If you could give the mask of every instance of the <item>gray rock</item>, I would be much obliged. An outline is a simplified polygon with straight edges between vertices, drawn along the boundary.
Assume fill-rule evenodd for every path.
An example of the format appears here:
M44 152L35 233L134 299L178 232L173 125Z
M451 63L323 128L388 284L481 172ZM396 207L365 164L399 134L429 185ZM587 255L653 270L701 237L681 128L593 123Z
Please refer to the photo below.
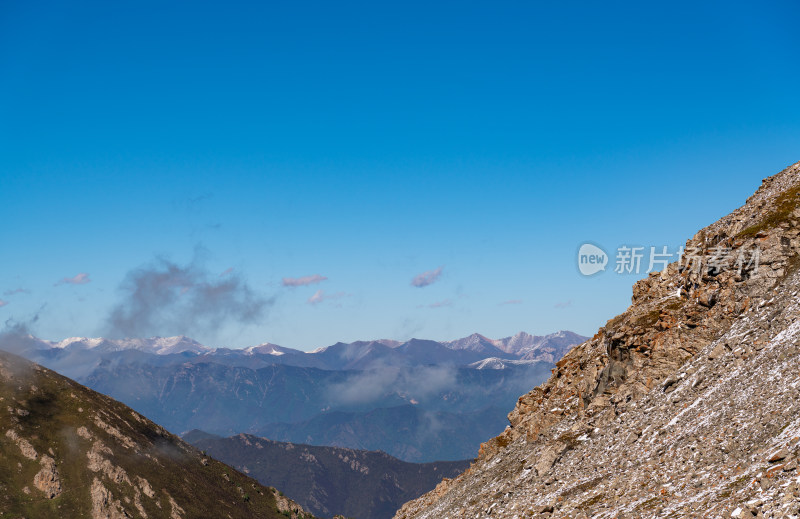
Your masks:
M777 451L771 454L767 460L771 463L775 463L784 459L789 456L789 452L786 448L782 448Z

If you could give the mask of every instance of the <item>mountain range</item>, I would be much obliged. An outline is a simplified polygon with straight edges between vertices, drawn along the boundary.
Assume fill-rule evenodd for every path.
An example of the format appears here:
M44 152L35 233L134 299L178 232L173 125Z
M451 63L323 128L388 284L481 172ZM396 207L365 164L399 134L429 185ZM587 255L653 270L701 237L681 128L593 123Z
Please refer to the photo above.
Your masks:
M350 343L340 342L306 352L269 343L238 349L208 347L186 336L119 339L74 337L56 341L43 340L29 335L16 337L15 349L30 356L38 356L60 364L61 368L75 375L83 375L70 361L92 360L113 353L156 355L163 357L163 364L182 362L208 362L255 368L276 364L332 370L356 370L385 365L416 365L447 364L460 366L490 358L536 362L543 361L554 363L573 346L587 338L566 330L538 337L524 332L495 340L476 333L458 340L440 341L413 339L404 342L389 340L358 341Z
M547 379L556 359L586 338L567 331L544 336L534 336L524 333L496 341L477 334L456 341L440 342L415 339L403 342L385 340L339 343L307 353L267 343L245 349L209 348L187 337L115 340L75 338L52 342L25 335L7 335L0 339L2 347L55 370L128 405L177 434L198 428L224 437L245 432L282 441L383 451L409 462L472 459L480 443L503 431L502 419L513 407L519 394Z

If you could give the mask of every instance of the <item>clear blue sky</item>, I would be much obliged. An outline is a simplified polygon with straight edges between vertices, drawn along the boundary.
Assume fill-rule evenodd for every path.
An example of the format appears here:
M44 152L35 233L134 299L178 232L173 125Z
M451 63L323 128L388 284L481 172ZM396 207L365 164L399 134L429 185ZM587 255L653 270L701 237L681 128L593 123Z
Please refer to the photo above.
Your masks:
M189 335L211 345L244 346L266 341L307 349L343 340L420 337L445 340L477 332L497 338L523 330L539 334L567 328L588 335L628 306L634 277L605 272L589 279L579 276L575 263L576 248L587 239L610 250L622 244L679 246L698 229L741 205L765 177L800 159L800 37L796 26L800 13L797 2L224 2L3 2L0 11L0 321L28 324L32 332L48 339L98 334ZM284 286L283 279L316 275L328 279L302 286ZM412 286L414 276L442 267L428 286ZM127 329L115 325L115 311L126 318ZM161 279L147 291L136 292L149 279ZM170 282L170 265L186 278Z

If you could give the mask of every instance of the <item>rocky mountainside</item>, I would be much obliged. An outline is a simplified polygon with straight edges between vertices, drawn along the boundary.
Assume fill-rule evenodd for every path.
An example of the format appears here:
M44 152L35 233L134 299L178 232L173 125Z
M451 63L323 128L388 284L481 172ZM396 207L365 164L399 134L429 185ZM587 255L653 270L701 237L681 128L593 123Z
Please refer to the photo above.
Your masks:
M0 350L0 517L99 519L148 518L191 519L202 517L248 518L311 517L300 506L254 480L207 456L129 408L38 365Z
M194 431L183 437L208 454L229 464L255 478L263 484L279 488L314 514L323 517L329 517L335 513L360 519L390 519L403 503L432 489L445 477L452 478L464 471L469 465L470 461L438 462L419 464L407 463L381 452L277 442L255 436L242 434L228 438L222 438ZM288 472L284 467L293 467Z
M797 463L800 447L800 253L800 162L766 180L744 206L702 230L687 242L683 259L633 285L632 306L562 358L548 381L520 398L505 432L482 446L478 460L468 471L401 509L396 518L515 517L794 517L800 516Z

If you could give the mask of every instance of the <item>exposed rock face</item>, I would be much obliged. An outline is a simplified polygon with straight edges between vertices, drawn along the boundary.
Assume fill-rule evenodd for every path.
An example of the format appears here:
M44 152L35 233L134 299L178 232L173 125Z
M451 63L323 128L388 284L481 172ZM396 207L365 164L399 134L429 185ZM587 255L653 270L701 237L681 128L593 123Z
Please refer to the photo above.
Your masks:
M272 490L274 498L275 498L278 511L286 517L293 519L302 519L306 516L303 508L296 502L283 495L283 493L273 488Z
M37 460L38 454L29 441L25 439L20 437L16 431L12 429L6 432L6 437L12 440L16 443L20 450L23 456L31 460Z
M397 518L496 517L583 517L728 516L737 509L766 514L798 514L796 459L800 434L799 354L800 322L800 260L800 162L766 180L744 206L701 231L687 242L684 259L634 284L632 306L559 361L549 381L520 398L505 432L482 446L478 461L464 474L400 509Z
M54 459L44 454L40 461L42 469L34 476L34 486L43 492L46 498L51 499L60 496L62 489L60 476Z
M167 494L169 500L170 506L170 519L183 519L185 512L183 508L170 496Z
M125 519L128 517L124 512L118 499L114 500L112 495L108 489L101 483L99 479L94 478L90 492L92 504L92 519Z

